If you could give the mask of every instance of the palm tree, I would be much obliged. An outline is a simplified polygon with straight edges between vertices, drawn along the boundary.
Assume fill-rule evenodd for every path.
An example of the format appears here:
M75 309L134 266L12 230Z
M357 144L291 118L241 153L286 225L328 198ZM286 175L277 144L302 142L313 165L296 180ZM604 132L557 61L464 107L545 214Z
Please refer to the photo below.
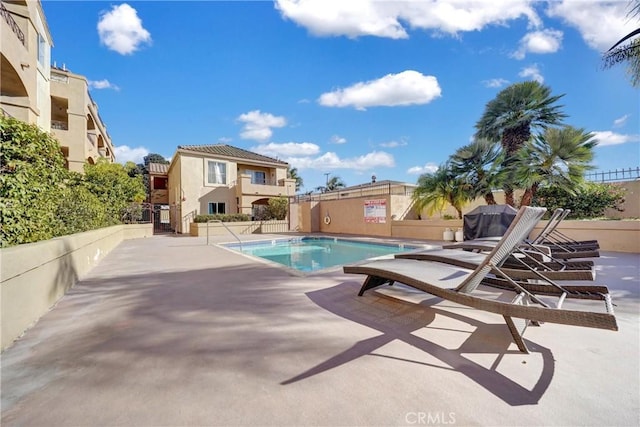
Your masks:
M346 187L346 185L342 179L338 176L332 176L327 182L326 187L326 191L332 191L341 189Z
M462 218L462 207L471 199L469 193L467 184L452 171L449 164L444 163L433 173L429 173L421 175L418 180L417 187L414 191L412 197L418 212L427 207L429 216L436 211L441 211L446 207L447 203L455 208L460 219Z
M302 177L298 175L298 169L294 167L288 166L287 171L287 177L290 179L294 179L295 181L295 191L298 192L303 185L303 179Z
M637 28L625 36L613 45L603 56L605 68L609 68L619 63L627 62L627 71L630 76L633 87L640 87L640 37L640 28ZM629 12L629 16L640 16L640 0L634 0L630 2L631 8Z
M551 186L571 192L582 182L585 172L593 167L589 164L594 158L593 148L598 144L592 133L569 126L559 128L548 128L543 134L538 136L524 146L519 153L515 168L516 174L525 189L520 206L529 205L541 185Z
M508 172L517 152L531 137L532 129L545 129L550 126L559 124L567 116L560 111L562 106L555 104L563 95L552 96L550 88L535 81L525 81L527 82L516 83L504 89L491 101L487 103L483 114L476 124L476 137L501 142L505 156L502 166ZM508 175L503 184L507 204L514 206L513 192L514 184L512 177Z
M452 171L458 175L468 184L471 198L483 197L488 205L496 205L493 190L502 186L502 180L501 165L503 161L503 154L498 144L486 139L476 139L472 143L458 149L451 157L451 165Z

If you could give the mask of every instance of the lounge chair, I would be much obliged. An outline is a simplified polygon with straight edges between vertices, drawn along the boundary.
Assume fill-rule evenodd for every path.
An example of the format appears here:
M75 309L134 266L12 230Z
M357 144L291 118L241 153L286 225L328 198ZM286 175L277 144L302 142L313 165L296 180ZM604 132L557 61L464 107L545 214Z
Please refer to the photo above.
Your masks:
M344 273L363 274L367 275L358 295L362 296L368 290L387 284L401 283L449 301L482 310L502 315L515 342L520 351L529 353L522 335L529 324L537 325L541 322L546 322L614 330L618 330L608 289L603 286L576 287L572 286L560 286L554 283L547 285L520 283L506 276L497 283L491 283L496 279L488 274L499 269L502 262L522 243L545 212L545 208L522 207L502 239L474 270L438 263L407 259L385 259L343 267ZM598 300L604 301L605 309L604 313L563 309L562 305L567 298ZM473 293L484 282L493 286L504 286L516 294L510 302L491 299ZM554 308L538 296L554 296L558 298ZM514 318L526 320L519 326L515 325Z
M546 259L540 259L526 251L520 251L507 258L500 267L501 271L512 278L525 279L538 279L542 278L553 280L582 280L593 281L596 277L593 262L575 262ZM394 258L411 259L445 263L469 269L474 269L487 258L487 254L454 249L447 249L435 250L431 249L421 251L398 254ZM499 276L499 272L493 271Z
M532 240L526 240L522 243L532 252L543 252L556 259L554 261L571 259L599 257L599 246L596 240L578 242L574 240L559 240L559 235L569 239L557 230L558 225L571 211L558 208L554 212L541 232ZM463 249L468 251L481 252L490 252L501 237L489 237L443 245L443 249Z

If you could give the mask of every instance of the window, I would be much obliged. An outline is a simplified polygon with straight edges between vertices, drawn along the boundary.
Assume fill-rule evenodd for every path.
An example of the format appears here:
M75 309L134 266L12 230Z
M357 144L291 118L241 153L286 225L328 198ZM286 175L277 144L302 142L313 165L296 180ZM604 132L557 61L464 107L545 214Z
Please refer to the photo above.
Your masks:
M37 52L38 56L38 62L43 66L45 66L46 56L46 41L43 36L38 33L38 48Z
M266 180L266 173L263 171L258 171L248 170L248 169L244 171L244 174L252 176L251 177L251 183L253 184L257 184L264 185L267 183Z
M207 163L207 184L226 184L226 163L218 162L209 160Z
M154 177L153 180L153 189L158 190L163 190L167 189L167 178L161 177Z
M211 214L225 214L226 212L225 203L223 202L209 202L208 205L208 213Z

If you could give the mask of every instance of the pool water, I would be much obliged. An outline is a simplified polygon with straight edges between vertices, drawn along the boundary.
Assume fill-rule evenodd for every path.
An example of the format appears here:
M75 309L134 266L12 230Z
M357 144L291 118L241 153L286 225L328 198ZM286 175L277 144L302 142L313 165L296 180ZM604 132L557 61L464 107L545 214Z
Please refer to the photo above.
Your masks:
M398 244L372 243L333 238L313 237L300 238L281 240L275 240L267 242L242 243L242 251L239 244L229 244L224 246L249 255L255 256L284 265L302 272L310 272L364 260L370 258L402 252L417 248L417 246Z

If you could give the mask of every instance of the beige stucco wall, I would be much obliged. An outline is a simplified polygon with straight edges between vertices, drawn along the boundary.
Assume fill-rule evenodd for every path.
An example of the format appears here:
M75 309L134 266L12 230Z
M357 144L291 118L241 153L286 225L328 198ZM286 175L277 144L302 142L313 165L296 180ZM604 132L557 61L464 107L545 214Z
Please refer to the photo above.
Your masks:
M624 211L618 211L614 209L609 209L605 212L605 216L609 218L640 218L640 180L631 181L615 183L613 184L620 186L626 190L625 195L625 201L621 206Z
M24 46L19 40L17 36L3 18L1 18L0 33L1 38L0 49L12 70L3 70L4 90L14 77L19 80L19 85L23 86L26 91L26 96L20 96L2 95L0 101L3 109L16 118L29 123L37 123L43 130L48 131L50 127L49 100L49 84L50 50L52 43L40 2L29 1L23 4L3 2L3 6L9 11L11 16L23 34L25 39ZM38 32L44 37L46 42L43 64L38 64Z
M227 222L223 225L219 223L190 223L190 235L196 237L216 236L225 235L229 237L230 241L234 240L231 232L237 235L243 234L284 233L289 231L289 224L288 220L273 220L269 221L258 221L236 222Z
M390 195L367 198L358 198L320 201L319 210L321 220L320 223L320 232L329 233L352 234L357 234L375 236L391 236L391 220ZM386 201L386 218L384 223L369 223L365 222L364 210L365 200L370 200L372 199L381 199ZM327 216L331 219L329 224L324 223Z
M634 253L640 253L640 221L626 221L612 220L608 221L570 220L564 220L557 229L561 232L574 240L598 240L601 250ZM419 239L438 241L443 241L443 233L447 227L455 231L463 225L463 220L405 220L405 221L392 221L391 237ZM536 237L548 221L541 221L534 229L530 237Z
M147 237L153 234L152 224L134 224L132 225L120 225L39 242L1 249L0 287L2 335L1 340L2 350L8 346L28 328L36 322L69 289L114 248L125 239Z

